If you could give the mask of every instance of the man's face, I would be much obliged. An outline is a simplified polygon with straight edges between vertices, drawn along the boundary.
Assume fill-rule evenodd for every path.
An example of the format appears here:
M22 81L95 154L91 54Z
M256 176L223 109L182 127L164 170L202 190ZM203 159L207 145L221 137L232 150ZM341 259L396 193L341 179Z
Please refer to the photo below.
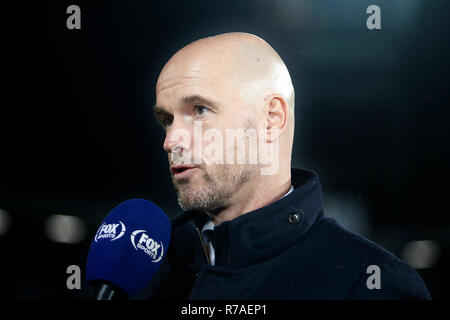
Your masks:
M246 156L244 164L227 164L226 156L232 154L235 160L237 155L236 145L227 148L225 140L221 144L213 138L205 139L205 132L219 132L224 139L227 134L227 129L235 130L240 129L256 129L257 120L242 86L229 75L226 64L222 64L218 61L212 61L204 57L196 57L192 54L182 59L173 59L163 70L158 80L156 91L156 102L155 113L158 119L165 129L166 133L164 148L167 153L171 167L171 176L178 195L178 203L184 211L196 209L212 213L216 210L230 205L234 195L241 190L242 186L254 176L258 170L257 164L249 164ZM215 144L216 151L223 149L223 163L211 163L211 155L205 152L211 144Z

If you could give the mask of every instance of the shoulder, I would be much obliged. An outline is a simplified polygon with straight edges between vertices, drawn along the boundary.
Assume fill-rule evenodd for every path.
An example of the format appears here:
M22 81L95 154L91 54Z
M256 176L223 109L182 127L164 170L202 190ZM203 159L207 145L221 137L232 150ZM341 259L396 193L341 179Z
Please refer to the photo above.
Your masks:
M359 260L364 260L383 261L403 264L407 266L402 260L376 243L366 238L361 235L348 230L339 225L334 219L328 218L323 218L316 231L316 237L320 237L322 241L324 241L326 245L333 247L341 254L346 255L357 255Z
M322 243L322 249L328 251L332 259L342 265L346 265L348 271L354 275L348 297L358 299L430 299L431 297L423 281L417 272L404 262L393 254L374 242L360 235L345 229L337 223L334 219L324 218L315 231L313 237L317 240Z

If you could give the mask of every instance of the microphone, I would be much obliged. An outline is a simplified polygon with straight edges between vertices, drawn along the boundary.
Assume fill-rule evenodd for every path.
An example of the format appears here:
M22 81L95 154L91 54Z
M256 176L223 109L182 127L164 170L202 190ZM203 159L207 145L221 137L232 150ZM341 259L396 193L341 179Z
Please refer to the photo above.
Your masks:
M127 298L136 294L145 287L152 278L160 266L163 259L166 256L170 240L171 226L168 216L157 206L148 200L138 199L131 199L121 203L112 210L103 221L95 235L90 247L87 261L86 274L86 281L95 288L92 300L110 300Z

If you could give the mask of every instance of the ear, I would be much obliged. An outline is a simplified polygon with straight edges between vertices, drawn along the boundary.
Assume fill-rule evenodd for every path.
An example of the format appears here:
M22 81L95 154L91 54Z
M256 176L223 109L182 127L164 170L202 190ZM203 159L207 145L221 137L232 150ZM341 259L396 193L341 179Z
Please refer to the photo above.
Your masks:
M286 102L282 96L277 94L267 96L265 100L266 104L265 113L266 118L266 122L267 142L270 143L277 139L282 133L286 129L288 113L288 107Z

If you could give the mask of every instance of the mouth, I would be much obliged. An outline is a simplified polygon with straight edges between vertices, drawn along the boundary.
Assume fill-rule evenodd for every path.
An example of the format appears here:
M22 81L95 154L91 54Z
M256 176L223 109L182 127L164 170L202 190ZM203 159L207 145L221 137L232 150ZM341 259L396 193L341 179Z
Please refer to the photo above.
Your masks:
M194 166L178 165L180 166L171 166L171 168L170 169L172 174L175 179L180 179L185 178L192 174L195 170L198 170L198 167Z

